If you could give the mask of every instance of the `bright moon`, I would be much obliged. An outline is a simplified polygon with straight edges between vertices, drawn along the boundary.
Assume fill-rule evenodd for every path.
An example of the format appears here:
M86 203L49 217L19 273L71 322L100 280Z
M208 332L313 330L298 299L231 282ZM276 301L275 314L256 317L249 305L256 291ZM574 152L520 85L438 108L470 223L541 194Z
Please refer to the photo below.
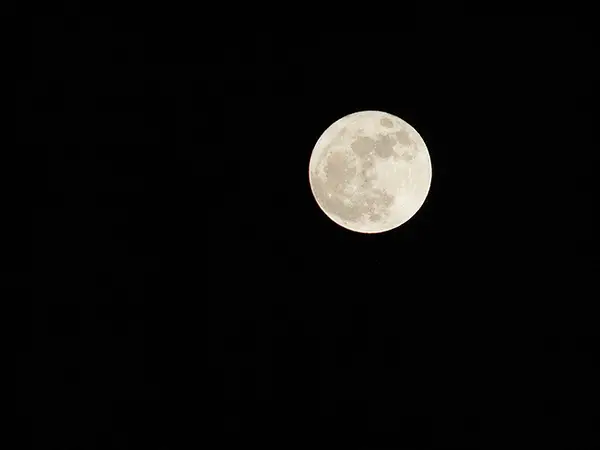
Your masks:
M362 111L345 116L334 123L320 136L312 152L309 165L309 180L312 192L319 206L328 217L337 224L352 231L364 233L378 233L388 231L402 225L415 215L424 203L431 185L432 171L430 156L424 141L417 131L410 124L395 116L381 111Z

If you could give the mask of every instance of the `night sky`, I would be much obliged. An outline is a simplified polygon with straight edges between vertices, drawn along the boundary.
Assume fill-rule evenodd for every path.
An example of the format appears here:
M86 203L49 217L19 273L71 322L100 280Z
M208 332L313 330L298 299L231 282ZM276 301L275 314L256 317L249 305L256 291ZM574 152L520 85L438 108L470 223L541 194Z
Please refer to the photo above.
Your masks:
M29 212L26 263L10 270L26 296L25 323L17 338L16 389L20 439L31 449L237 448L243 447L355 449L493 449L522 443L531 448L592 449L600 444L592 410L599 404L598 330L591 313L597 294L598 261L593 183L598 162L592 98L593 63L590 26L575 17L423 17L399 32L218 31L207 23L193 27L72 11L26 19L26 51L21 54L16 91L17 145L30 166L25 204ZM333 121L359 110L383 110L403 118L420 132L432 156L433 178L426 204L408 223L386 234L364 235L343 229L327 218L315 202L308 183L308 163L315 141Z

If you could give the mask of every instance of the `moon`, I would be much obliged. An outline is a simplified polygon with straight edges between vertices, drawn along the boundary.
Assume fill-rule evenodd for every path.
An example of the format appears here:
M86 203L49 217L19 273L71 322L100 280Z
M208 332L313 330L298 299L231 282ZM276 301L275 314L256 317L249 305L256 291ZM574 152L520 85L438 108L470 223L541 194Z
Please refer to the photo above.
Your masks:
M397 228L414 216L424 203L429 192L432 176L432 166L429 152L420 134L408 123L396 116L382 111L360 111L345 116L335 122L325 130L316 143L311 155L309 165L309 181L314 198L321 209L333 222L351 231L363 233L381 233Z

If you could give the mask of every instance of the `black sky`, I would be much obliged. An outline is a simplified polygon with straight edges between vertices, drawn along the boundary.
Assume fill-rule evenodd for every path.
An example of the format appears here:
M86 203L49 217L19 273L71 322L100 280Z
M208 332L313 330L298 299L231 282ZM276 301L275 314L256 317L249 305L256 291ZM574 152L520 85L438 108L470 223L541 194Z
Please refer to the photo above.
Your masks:
M171 447L178 438L202 445L216 432L222 446L253 445L375 449L461 449L498 448L517 437L534 447L591 448L599 439L589 412L598 399L597 329L589 323L598 261L594 240L593 169L597 163L592 100L593 60L589 25L576 18L457 17L449 22L439 17L420 21L424 28L394 33L221 32L144 26L114 17L69 14L37 17L30 22L30 47L17 89L17 142L33 156L35 184L32 206L31 318L17 367L19 412L33 447L43 449ZM332 122L349 113L368 109L389 111L413 125L427 142L433 165L432 187L425 205L410 222L390 233L366 236L346 231L325 217L313 199L308 182L308 161L315 141Z

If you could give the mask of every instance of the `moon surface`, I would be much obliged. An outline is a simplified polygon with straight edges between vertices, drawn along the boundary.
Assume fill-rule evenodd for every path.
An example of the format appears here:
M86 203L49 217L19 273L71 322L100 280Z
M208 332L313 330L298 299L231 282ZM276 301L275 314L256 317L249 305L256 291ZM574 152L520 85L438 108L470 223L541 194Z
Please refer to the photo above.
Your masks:
M349 230L364 233L381 233L398 227L414 216L424 203L430 189L432 174L431 159L424 141L417 131L405 121L391 114L379 111L362 111L350 114L334 122L319 138L312 152L309 164L309 180L312 192L319 207L335 223Z

